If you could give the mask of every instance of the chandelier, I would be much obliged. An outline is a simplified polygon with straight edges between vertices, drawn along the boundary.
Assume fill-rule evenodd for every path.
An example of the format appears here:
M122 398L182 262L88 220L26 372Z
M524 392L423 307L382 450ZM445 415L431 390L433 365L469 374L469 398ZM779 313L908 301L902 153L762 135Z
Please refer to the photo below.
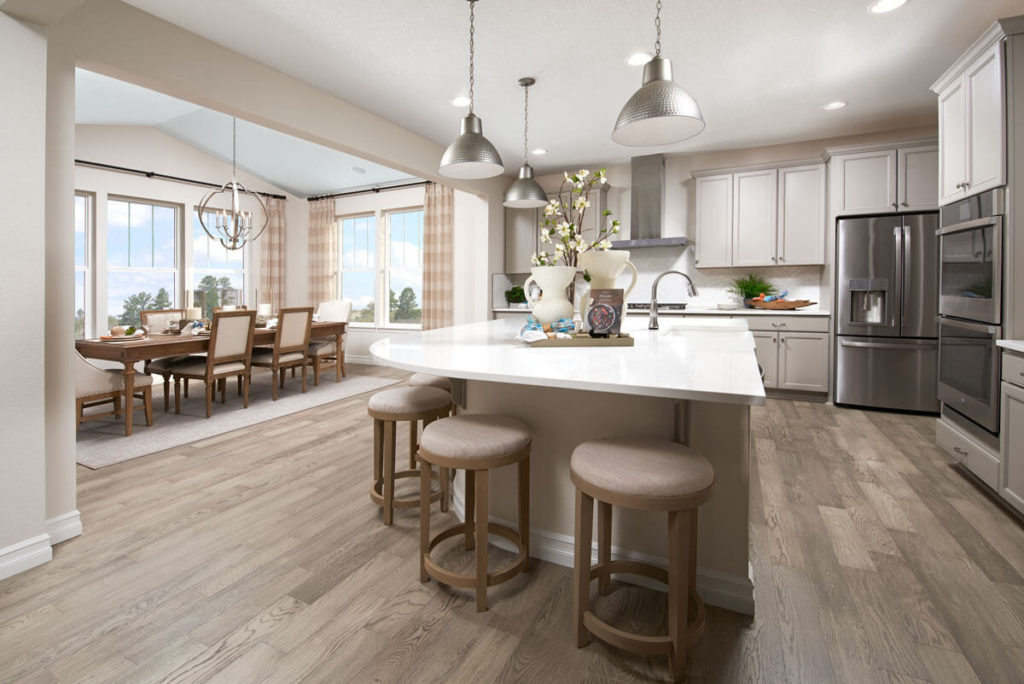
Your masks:
M258 239L268 224L268 213L266 205L259 193L247 189L237 179L236 165L237 155L237 119L232 118L232 179L219 188L204 195L198 206L198 219L205 232L213 239L218 241L227 249L234 250L241 249L247 241ZM225 209L209 208L210 202L222 194L231 194L231 210ZM240 201L243 196L251 197L260 209L261 216L254 218L253 211L242 210Z

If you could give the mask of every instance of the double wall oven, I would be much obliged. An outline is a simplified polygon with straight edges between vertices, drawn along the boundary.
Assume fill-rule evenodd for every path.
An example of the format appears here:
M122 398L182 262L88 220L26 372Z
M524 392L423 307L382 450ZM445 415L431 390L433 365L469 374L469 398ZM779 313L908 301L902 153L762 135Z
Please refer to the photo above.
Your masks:
M992 433L999 431L1000 356L995 343L1001 336L1004 190L1000 188L946 206L941 209L939 236L939 269L938 334L939 340L938 397L946 409L952 410Z

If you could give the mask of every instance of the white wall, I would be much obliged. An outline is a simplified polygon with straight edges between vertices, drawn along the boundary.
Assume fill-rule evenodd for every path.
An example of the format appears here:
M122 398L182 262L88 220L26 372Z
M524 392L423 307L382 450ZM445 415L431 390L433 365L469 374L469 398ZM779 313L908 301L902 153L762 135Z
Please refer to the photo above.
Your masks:
M51 554L46 527L44 415L46 408L44 386L44 362L39 341L44 338L45 279L45 195L46 83L47 43L42 32L0 13L0 80L4 99L0 111L0 233L4 247L0 252L0 271L4 277L3 295L0 299L0 317L10 329L27 333L5 335L0 346L5 363L4 382L7 391L0 393L0 579L48 560Z
M694 171L810 159L821 159L826 147L891 140L904 140L935 136L936 128L928 127L762 147L700 154L667 156L665 174L664 235L694 237L694 183L691 175ZM805 298L828 304L831 286L828 268L816 266L724 269L695 268L693 248L662 247L631 250L630 258L640 272L637 286L629 300L646 303L650 298L650 289L655 277L666 270L681 270L692 277L701 294L696 303L716 304L730 298L726 291L734 277L751 272L767 277L782 289L788 289L793 298ZM628 239L630 232L630 165L607 166L608 183L611 187L608 197L609 208L622 223L620 239ZM683 281L677 278L666 278L659 288L659 301L687 301ZM539 176L538 180L548 192L556 192L563 177L559 174ZM593 171L599 166L588 166Z
M155 128L144 126L77 125L74 158L222 184L230 179L232 165L177 140ZM94 267L106 262L106 208L108 195L117 195L182 205L184 212L183 240L192 240L192 210L210 188L79 165L75 165L75 190L95 193L96 240L94 246ZM309 217L308 202L240 170L237 178L249 188L286 196L285 277L285 301L304 304L306 296L306 238ZM102 332L106 326L106 280L100 271L91 300L92 333ZM246 302L254 306L260 268L260 249L257 241L245 247L249 276L246 282ZM183 305L183 289L192 290L192 282L180 283L176 299L179 306ZM251 210L257 208L254 200L243 198L245 207ZM301 263L292 264L290 259Z

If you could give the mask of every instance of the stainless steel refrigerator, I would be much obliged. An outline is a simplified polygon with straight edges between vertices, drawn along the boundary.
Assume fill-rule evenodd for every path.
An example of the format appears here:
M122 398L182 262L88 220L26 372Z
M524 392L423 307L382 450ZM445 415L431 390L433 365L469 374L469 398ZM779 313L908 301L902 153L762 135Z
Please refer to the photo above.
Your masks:
M937 397L937 241L938 215L932 213L840 219L837 226L836 359L835 404L937 413L939 408Z

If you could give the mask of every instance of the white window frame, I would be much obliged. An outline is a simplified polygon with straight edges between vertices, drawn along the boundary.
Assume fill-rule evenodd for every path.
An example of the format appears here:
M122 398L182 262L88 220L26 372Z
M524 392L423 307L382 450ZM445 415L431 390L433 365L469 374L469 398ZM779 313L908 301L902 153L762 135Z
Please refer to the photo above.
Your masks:
M337 260L337 285L339 298L344 298L343 283L345 272L372 272L374 277L373 291L374 295L374 322L354 321L350 315L349 327L373 329L380 327L380 284L381 278L380 263L381 246L380 233L380 211L363 211L336 216L335 225L338 249ZM370 218L374 219L373 229L374 263L368 268L345 268L343 257L344 241L343 222L348 219Z
M183 235L184 259L182 271L183 275L184 302L186 307L198 306L194 303L195 289L194 283L196 271L217 275L241 274L243 279L242 300L241 304L247 304L250 300L251 285L250 281L251 265L250 241L246 241L242 248L243 269L202 269L197 267L193 247L193 232L195 218L198 211L198 206L193 206L189 219L187 241ZM211 214L223 209L218 207L208 207L206 213ZM208 240L212 239L207 235Z
M423 205L414 205L409 207L391 208L381 211L383 221L378 221L378 225L383 224L384 228L381 232L384 245L382 269L382 286L379 293L378 299L386 304L378 318L383 317L383 323L382 327L396 329L418 330L422 329L422 317L419 324L390 322L390 307L391 257L390 223L392 215L417 211L423 212ZM423 303L422 299L423 251L421 233L419 267L421 287L421 299L419 303L422 311ZM397 266L394 270L406 270Z
M103 304L103 320L105 324L111 316L110 312L106 310L109 297L109 280L111 273L136 272L148 272L171 273L174 277L172 289L170 293L172 297L171 308L181 308L178 302L184 301L183 282L182 273L183 227L185 210L182 204L151 199L114 194L108 194L106 198L107 206L106 216L107 224L104 228L104 233L106 237L107 252L104 256L104 271L103 276L107 281L104 289L108 294ZM111 202L123 202L170 208L175 211L175 233L174 262L171 267L148 267L144 268L113 266L109 263L109 241L110 237L109 224L109 207Z
M95 236L96 228L95 224L96 216L95 208L96 194L91 192L75 190L75 198L82 197L85 201L84 265L80 266L76 263L75 269L76 289L78 277L84 278L83 291L83 308L84 312L83 331L83 337L88 338L94 336L93 330L94 326L93 321L95 317L93 297L94 292L92 266L94 259L93 247L95 243Z

